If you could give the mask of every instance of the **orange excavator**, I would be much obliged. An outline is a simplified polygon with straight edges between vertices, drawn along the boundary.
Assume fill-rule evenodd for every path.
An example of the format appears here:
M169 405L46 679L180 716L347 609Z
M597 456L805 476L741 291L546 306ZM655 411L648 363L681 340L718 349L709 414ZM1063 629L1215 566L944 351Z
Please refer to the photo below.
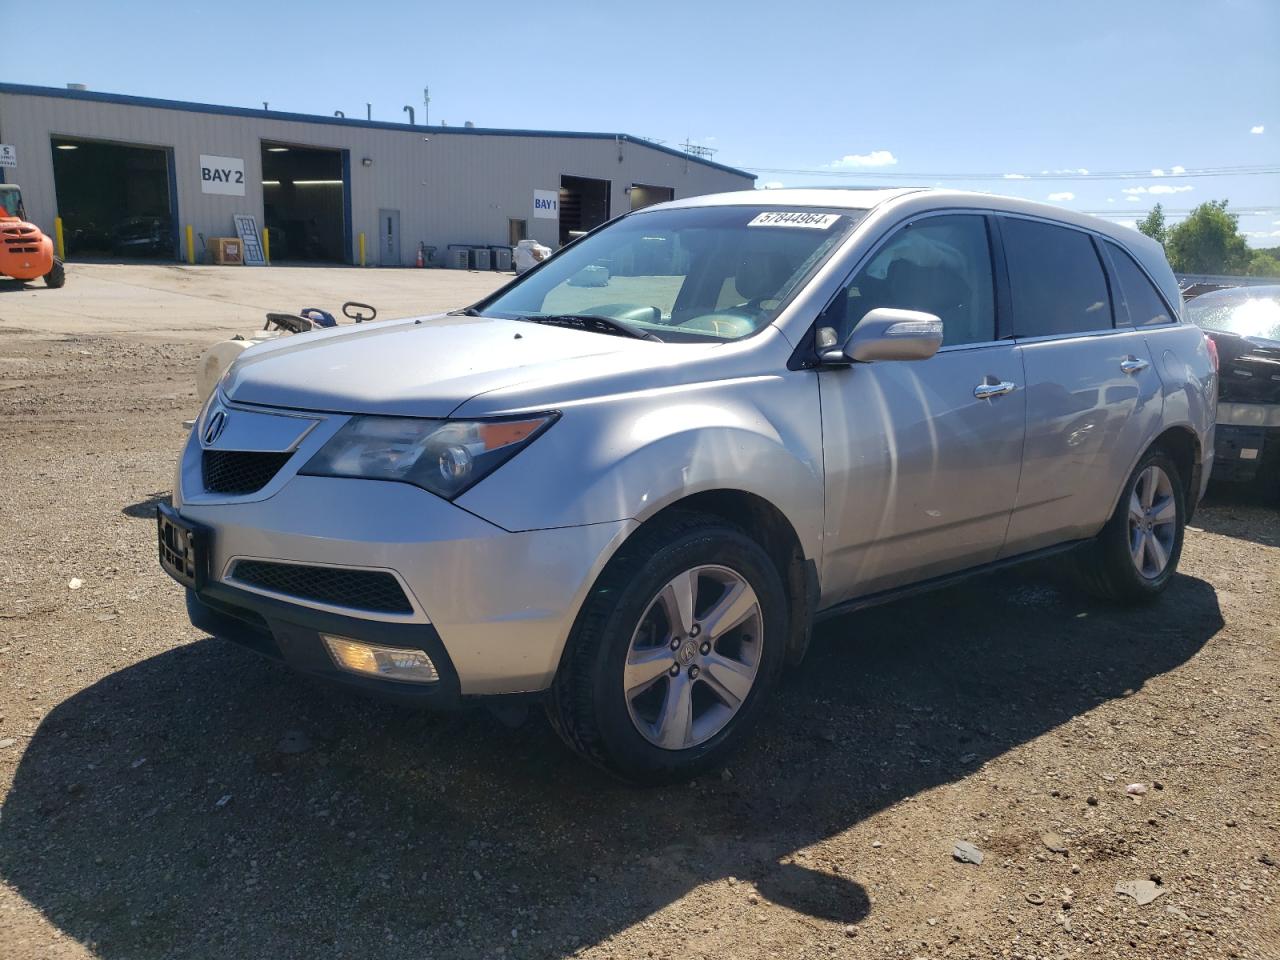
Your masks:
M55 256L52 239L42 233L39 227L27 221L19 186L11 184L0 184L0 275L26 281L42 277L49 288L63 287L65 280L65 269L62 261Z

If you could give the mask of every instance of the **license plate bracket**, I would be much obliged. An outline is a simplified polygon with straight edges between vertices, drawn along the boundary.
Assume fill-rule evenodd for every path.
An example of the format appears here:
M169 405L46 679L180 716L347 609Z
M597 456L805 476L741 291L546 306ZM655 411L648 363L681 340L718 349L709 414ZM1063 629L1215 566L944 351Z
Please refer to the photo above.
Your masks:
M209 546L209 530L184 519L170 506L161 503L157 508L157 532L159 559L162 569L183 586L193 589L203 586Z

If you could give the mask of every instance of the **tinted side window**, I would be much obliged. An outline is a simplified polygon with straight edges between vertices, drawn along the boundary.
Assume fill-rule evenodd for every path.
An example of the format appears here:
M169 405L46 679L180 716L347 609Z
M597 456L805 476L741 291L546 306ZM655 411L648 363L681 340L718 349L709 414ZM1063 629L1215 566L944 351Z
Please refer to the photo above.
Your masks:
M943 319L945 345L983 342L995 340L994 289L986 218L972 213L927 217L902 227L875 253L869 263L861 269L822 320L822 325L835 328L841 343L868 311L879 306L925 311Z
M1036 221L1003 218L1001 224L1008 268L1014 318L1007 332L1020 337L1058 335L1100 330L1114 326L1105 274L1090 236L1083 232Z
M1130 319L1134 326L1168 323L1173 321L1164 302L1147 277L1126 251L1112 243L1106 242L1119 282L1120 292L1127 306Z

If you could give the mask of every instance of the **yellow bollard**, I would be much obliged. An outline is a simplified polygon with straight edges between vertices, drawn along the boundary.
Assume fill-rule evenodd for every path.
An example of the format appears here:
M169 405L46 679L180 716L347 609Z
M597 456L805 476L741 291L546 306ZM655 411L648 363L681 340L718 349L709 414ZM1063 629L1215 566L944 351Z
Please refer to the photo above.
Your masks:
M358 235L359 265L363 268L366 264L366 240L364 232L360 232Z
M269 233L265 226L262 230L262 242L264 258L266 265L270 265L270 248Z
M193 226L187 224L186 229L187 263L193 266L196 261L195 257L194 238Z
M58 259L66 261L65 252L63 222L61 217L55 217L54 225L55 227L55 244Z

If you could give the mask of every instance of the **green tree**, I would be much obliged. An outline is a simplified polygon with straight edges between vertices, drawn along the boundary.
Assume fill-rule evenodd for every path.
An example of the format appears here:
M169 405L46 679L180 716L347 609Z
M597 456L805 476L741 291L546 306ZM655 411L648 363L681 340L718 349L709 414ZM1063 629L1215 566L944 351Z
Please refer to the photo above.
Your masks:
M1167 231L1163 209L1161 204L1157 203L1145 218L1137 222L1136 227L1140 232L1164 245L1167 241Z
M1269 251L1254 250L1245 272L1249 276L1275 278L1280 278L1280 260Z
M1238 228L1238 215L1227 212L1228 200L1202 202L1186 219L1167 231L1166 248L1174 272L1198 274L1239 274L1244 272L1251 260L1251 252Z

